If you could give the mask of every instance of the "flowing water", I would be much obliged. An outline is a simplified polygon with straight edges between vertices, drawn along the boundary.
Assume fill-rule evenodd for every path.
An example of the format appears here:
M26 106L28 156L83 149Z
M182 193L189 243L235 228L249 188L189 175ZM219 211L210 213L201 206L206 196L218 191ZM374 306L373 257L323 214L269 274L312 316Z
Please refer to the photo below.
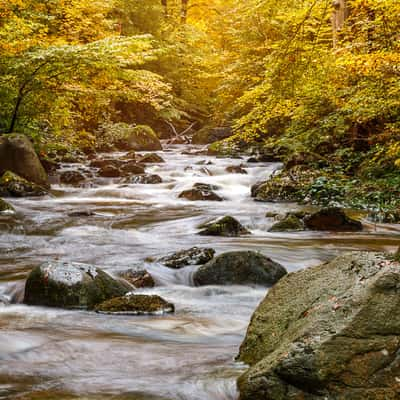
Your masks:
M211 246L219 253L230 250L247 249L259 251L284 265L290 271L315 265L345 251L361 249L392 251L399 242L400 225L374 225L366 223L366 230L361 233L339 234L305 232L288 234L266 232L274 221L264 217L267 211L285 212L297 208L292 204L255 203L250 197L250 185L271 175L280 164L247 164L244 160L182 154L188 146L173 146L159 153L167 163L149 166L145 172L159 174L164 183L155 185L123 185L112 179L93 179L90 185L77 188L55 185L53 197L29 199L12 199L18 214L0 216L0 297L10 297L20 292L29 269L47 260L77 261L96 265L114 274L133 266L145 267L155 278L157 286L142 292L158 294L176 305L175 315L130 317L102 315L90 312L31 307L18 304L0 307L0 399L230 400L237 399L235 380L246 367L234 361L253 311L266 292L265 288L232 286L195 288L191 284L191 276L195 266L173 271L150 260L177 250L198 246ZM236 216L253 234L239 238L202 237L196 234L198 224L226 215ZM216 192L226 199L222 202L191 202L177 198L180 192L191 187L196 182L215 184L221 188ZM226 166L243 164L248 175L225 173ZM92 211L95 215L83 217L69 216L75 211ZM83 172L90 174L88 167L80 166ZM78 167L66 164L64 170Z

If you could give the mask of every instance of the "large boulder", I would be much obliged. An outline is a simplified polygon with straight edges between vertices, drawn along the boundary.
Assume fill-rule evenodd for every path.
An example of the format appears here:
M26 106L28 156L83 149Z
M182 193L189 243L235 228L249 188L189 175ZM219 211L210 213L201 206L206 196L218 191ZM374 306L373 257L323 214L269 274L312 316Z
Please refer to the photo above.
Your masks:
M92 309L98 304L112 298L122 296L132 289L129 285L113 278L105 272L96 267L84 264L68 262L47 262L33 269L27 279L25 289L24 304L33 305L66 308L75 308Z
M151 128L144 125L140 125L135 127L131 128L129 134L124 141L120 143L119 147L123 149L129 150L142 151L153 151L162 150L162 146L160 140Z
M350 218L345 213L342 209L334 207L330 208L323 209L315 213L305 217L304 220L306 227L311 230L322 231L361 231L363 227L361 222Z
M26 179L27 180L45 188L49 188L48 176L39 159L30 140L25 135L19 134L0 135L0 175L4 174L6 171L10 171Z
M2 195L6 196L19 197L42 196L48 194L46 189L32 182L30 182L16 174L10 171L6 171L0 178L0 191Z
M199 226L200 229L203 229L197 234L204 236L217 236L238 237L238 236L250 234L250 233L239 221L234 218L230 216L225 216L213 222L207 223Z
M239 359L250 365L250 369L239 378L240 400L388 400L399 399L400 387L400 264L381 253L358 252L343 255L328 263L287 275L270 290L253 315L245 339L240 348Z
M192 144L209 144L229 137L233 135L232 127L215 127L213 128L209 127L205 127L196 132L192 137Z
M168 302L162 298L156 295L132 295L115 298L104 302L95 307L95 311L100 313L111 314L136 315L157 314L172 313L175 309L174 305Z
M193 276L193 280L196 286L209 285L231 285L236 284L247 285L245 284L256 285L271 286L284 276L287 272L284 267L265 256L259 253L251 251L232 251L234 252L223 253L198 269Z
M157 261L170 268L177 269L182 268L189 265L199 265L204 264L211 260L214 256L215 250L211 248L203 248L193 247L186 250L181 250L163 257L159 258Z

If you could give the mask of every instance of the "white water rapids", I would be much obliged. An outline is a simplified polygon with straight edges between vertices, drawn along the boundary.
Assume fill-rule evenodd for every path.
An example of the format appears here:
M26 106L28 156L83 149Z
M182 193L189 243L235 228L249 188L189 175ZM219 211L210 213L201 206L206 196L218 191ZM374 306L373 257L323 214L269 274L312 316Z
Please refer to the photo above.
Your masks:
M10 296L23 281L32 267L53 259L86 263L98 266L113 274L138 265L147 269L155 278L158 286L141 292L158 294L176 305L175 315L133 317L100 315L96 313L14 305L0 307L0 399L226 400L237 400L236 379L246 367L234 361L253 311L266 292L265 288L232 286L195 288L191 286L191 275L196 266L174 271L148 259L195 246L213 247L219 253L230 250L248 249L259 251L284 265L290 271L315 265L344 251L357 249L392 250L398 241L399 225L367 225L367 230L361 233L336 234L304 232L296 233L267 233L273 221L264 216L267 211L283 212L300 208L292 204L255 203L250 196L251 185L268 177L279 165L266 163L250 164L244 160L182 154L183 146L173 146L159 153L167 163L148 166L145 172L161 175L163 183L155 185L123 185L112 179L94 179L88 187L53 186L54 197L10 200L17 210L17 216L0 216L0 296ZM252 235L239 238L207 237L196 235L199 223L231 214L251 231ZM177 198L180 192L193 186L196 181L220 186L216 192L226 200L222 202L192 202ZM226 166L243 164L248 174L230 174L225 171ZM84 210L95 212L93 216L71 217L69 213ZM77 166L64 165L65 170Z

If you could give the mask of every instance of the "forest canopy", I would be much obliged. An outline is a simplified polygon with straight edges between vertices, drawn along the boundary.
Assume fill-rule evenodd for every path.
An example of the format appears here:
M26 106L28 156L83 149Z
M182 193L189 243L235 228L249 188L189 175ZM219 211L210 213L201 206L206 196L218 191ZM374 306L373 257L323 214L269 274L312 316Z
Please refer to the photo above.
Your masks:
M305 154L319 160L333 156L350 169L346 159L360 152L374 162L373 172L367 164L363 172L375 175L397 170L400 165L400 19L400 3L396 0L287 0L278 2L270 0L94 0L0 0L0 92L2 100L0 110L0 132L24 132L44 147L63 145L86 150L110 141L126 125L150 125L161 138L170 135L172 126L182 130L193 124L198 129L207 126L230 126L236 134L220 146L268 146L286 155Z

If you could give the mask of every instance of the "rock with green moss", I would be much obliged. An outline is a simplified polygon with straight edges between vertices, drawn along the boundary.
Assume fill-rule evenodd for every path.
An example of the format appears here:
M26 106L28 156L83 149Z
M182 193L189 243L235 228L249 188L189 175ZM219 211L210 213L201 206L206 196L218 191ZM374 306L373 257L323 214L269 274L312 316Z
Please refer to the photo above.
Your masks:
M17 197L43 196L49 193L45 188L38 185L25 179L10 171L6 171L0 178L0 189L2 194L6 196Z
M111 314L134 315L161 314L174 312L175 308L173 304L156 295L135 295L131 294L126 296L115 298L104 302L96 306L95 311L100 313Z
M27 136L20 134L8 134L0 136L0 175L4 174L6 171L10 171L35 184L48 189L50 187L47 174L40 161L31 142Z
M15 211L15 209L8 203L2 199L0 197L0 213L6 212L11 213L9 212L14 213Z
M143 125L137 125L139 126L132 127L124 140L121 140L119 144L119 148L126 150L143 151L153 151L162 150L162 146L159 139L153 130L149 126Z
M290 213L288 213L284 218L273 225L269 230L269 232L284 232L297 231L301 231L305 230L305 225L303 221L295 215Z
M306 399L313 400L394 400L399 398L400 348L400 294L400 265L381 253L358 252L343 255L327 263L290 274L283 278L270 290L253 315L244 340L240 348L239 359L250 365L250 369L238 379L241 400L302 400Z
M27 279L25 287L24 303L30 305L66 308L93 309L96 305L112 298L122 296L133 289L129 284L115 279L102 270L93 266L84 264L69 262L57 262L47 262L33 269Z
M208 144L216 142L224 139L229 137L233 135L232 127L204 127L195 133L192 138L192 144Z
M211 285L257 285L270 286L274 284L287 273L284 267L265 256L259 253L251 251L235 251L221 254L198 269L193 276L193 280L196 286Z
M237 237L242 235L246 235L251 234L239 221L229 215L212 222L200 225L198 228L203 229L197 234L205 236L218 236Z

